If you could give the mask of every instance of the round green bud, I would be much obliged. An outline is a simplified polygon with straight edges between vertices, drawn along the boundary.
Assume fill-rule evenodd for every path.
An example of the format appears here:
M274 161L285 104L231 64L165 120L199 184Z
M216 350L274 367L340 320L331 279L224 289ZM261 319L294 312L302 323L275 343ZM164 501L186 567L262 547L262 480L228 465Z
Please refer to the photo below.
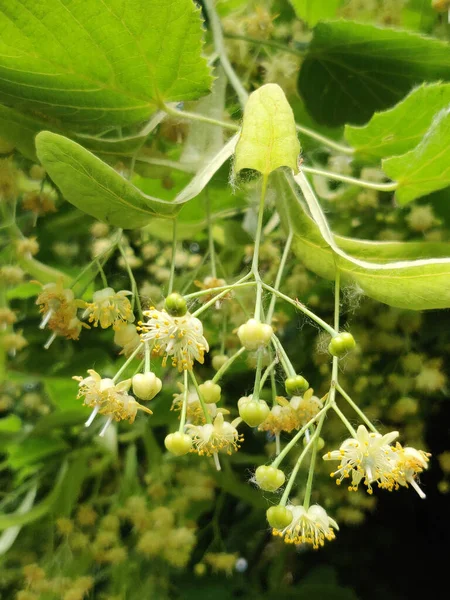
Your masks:
M258 485L262 490L267 491L274 492L284 484L285 480L285 474L281 470L276 468L272 466L262 465L257 468L255 472L255 480Z
M208 380L198 386L202 395L204 401L208 404L214 404L220 401L221 393L221 389L220 385L216 384L210 380Z
M322 450L325 444L325 442L323 438L319 437L318 441L317 442L317 449L318 451ZM303 439L303 445L306 446L308 442L308 441L305 436Z
M293 515L291 511L284 506L278 505L269 508L266 513L267 520L270 526L276 529L283 529L289 526L293 519Z
M171 315L176 317L180 317L186 314L187 310L187 306L186 301L183 296L178 293L174 292L167 297L165 301L165 308L167 312Z
M238 328L237 334L241 343L247 350L251 351L256 350L267 345L270 341L273 334L273 330L271 326L260 322L254 319L250 319Z
M285 380L285 389L287 394L295 396L301 395L304 392L309 388L309 383L304 377L300 375L296 375L295 377L290 377Z
M153 399L161 390L162 386L161 380L152 372L135 374L132 379L132 387L134 395L140 399L146 401Z
M268 416L270 412L270 408L264 400L253 400L247 397L245 401L241 402L242 398L238 402L239 415L245 423L251 427L259 426Z
M192 446L192 440L190 436L186 434L180 432L176 432L167 435L164 441L165 446L170 453L176 456L181 456L187 454L190 450Z
M328 349L330 353L334 356L339 357L343 356L352 350L356 347L356 343L351 333L347 332L341 332L332 339L329 344Z
M228 358L228 356L224 355L215 355L212 359L212 365L216 372L217 371L227 362Z

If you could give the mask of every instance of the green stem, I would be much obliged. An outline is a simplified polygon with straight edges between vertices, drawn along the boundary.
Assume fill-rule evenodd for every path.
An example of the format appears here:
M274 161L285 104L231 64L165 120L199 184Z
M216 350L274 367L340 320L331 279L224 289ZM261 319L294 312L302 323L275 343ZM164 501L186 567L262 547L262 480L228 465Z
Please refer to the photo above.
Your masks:
M226 54L222 29L220 21L214 6L214 0L205 0L203 2L209 21L212 33L215 51L219 57L220 62L230 82L238 97L240 103L242 107L246 104L248 98L248 94L234 70Z
M184 381L183 402L182 409L180 419L179 432L183 433L186 420L187 411L188 397L188 377L187 370L184 370Z
M196 311L191 315L196 317L206 310L212 305L219 299L223 296L227 294L230 289L233 289L233 287L237 287L237 285L243 283L253 274L250 272L236 283L235 286L226 286L225 290L215 296Z
M291 245L293 237L293 230L291 229L288 236L282 256L274 285L274 289L278 291L281 283L281 280L286 263L290 250ZM269 306L268 313L266 319L267 324L271 324L275 308L276 300L276 295L272 293L271 301Z
M262 301L262 282L259 271L259 256L264 210L268 178L268 174L263 174L260 200L258 212L258 219L254 246L254 250L251 271L255 278L256 284L256 297L254 315L255 320L260 321L261 317Z
M278 468L284 458L297 443L305 432L314 422L328 411L330 407L328 403L307 423L303 426L285 447L272 463L271 466Z
M128 275L130 280L133 296L132 303L132 308L134 311L134 304L136 300L139 320L143 320L143 313L140 299L138 291L137 284L131 269L129 265L127 257L122 245L121 241L119 241L118 246L120 252L123 258Z
M213 383L217 383L228 369L229 369L236 359L245 352L245 348L241 347L237 352L230 357L228 359L220 368L216 373L212 379Z
M211 211L209 194L208 194L207 189L205 192L206 200L207 228L208 226L208 239L209 249L211 268L211 274L213 278L217 278L217 273L215 257L215 249L213 236L212 232L212 228Z
M305 306L305 305L298 301L298 299L294 300L272 287L264 283L263 282L263 287L280 298L284 300L292 305L305 314L309 317L319 325L333 337L338 336L338 331L333 328Z
M75 286L92 267L96 264L100 264L100 260L115 248L119 241L121 236L121 232L120 231L112 242L110 246L101 252L96 256L94 258L89 264L85 266L82 270L72 282L70 286L72 288L76 287Z
M280 42L273 40L264 40L243 35L232 34L224 33L224 37L228 39L234 39L248 42L257 45L265 46L277 49L283 52L293 54L299 57L303 57L305 53L299 50L292 47L288 46L282 42Z
M348 146L340 144L320 134L315 131L303 126L296 124L296 130L301 133L305 134L307 136L318 141L332 149L340 153L350 155L354 154L354 149Z
M263 388L268 377L273 374L273 371L275 367L278 363L278 357L275 357L266 369L260 380L260 385L259 387L260 393Z
M113 378L113 382L116 382L128 366L139 352L142 348L140 343L115 375Z
M388 192L397 190L398 182L384 183L377 183L359 179L324 170L307 167L302 165L300 169L304 172L325 177L331 179L366 188L375 190Z
M151 370L151 356L150 347L148 342L144 342L145 346L145 360L144 373L149 373Z
M338 382L336 386L337 391L340 393L349 404L370 429L374 433L378 434L378 430L376 428L361 409L357 405L350 397L340 385Z
M260 387L262 367L263 353L262 349L258 349L256 353L257 360L256 363L256 367L255 380L253 390L252 399L258 401L260 394Z
M176 254L177 240L177 219L173 219L172 242L172 252L171 261L170 274L168 286L168 295L172 294L173 288L175 269Z
M239 126L234 124L207 117L201 114L176 109L168 105L163 105L162 109L169 115L182 119L184 119L206 123L222 127L230 130L237 131L241 130Z
M271 340L275 348L279 355L281 363L285 372L288 377L296 377L296 372L281 342L277 336L273 333Z
M219 292L232 290L238 288L257 285L253 280L252 282L240 283L231 284L214 288L210 288L196 292L191 293L183 296L186 300L210 294L213 292Z
M332 406L333 409L339 417L346 427L352 436L352 437L356 438L357 436L356 432L348 420L342 412L337 406L335 403Z
M310 440L301 453L291 474L288 481L279 504L282 506L286 505L288 498L293 486L299 470L301 465L311 446L315 441L315 434Z
M203 397L199 388L199 386L194 374L193 371L189 370L189 376L190 376L196 390L201 407L205 417L206 423L211 424L212 422L211 417L207 409L206 403L204 401Z
M108 288L108 284L105 273L101 264L99 260L97 259L96 261L97 267L101 277L104 288Z

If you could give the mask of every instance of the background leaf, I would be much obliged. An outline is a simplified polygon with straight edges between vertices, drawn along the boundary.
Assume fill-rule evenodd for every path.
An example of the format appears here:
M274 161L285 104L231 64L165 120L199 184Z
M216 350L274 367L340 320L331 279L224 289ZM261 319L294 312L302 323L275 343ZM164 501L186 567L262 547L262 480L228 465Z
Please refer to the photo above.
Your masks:
M416 148L403 155L386 159L382 163L383 169L388 176L398 182L396 193L396 199L402 205L429 193L450 186L450 105L439 112L425 136Z
M306 22L309 27L314 27L319 21L334 18L336 15L338 7L342 4L342 0L290 0L291 3L295 11L297 16L305 22Z
M337 265L340 270L344 281L348 284L357 284L367 296L395 307L419 310L450 307L450 258L428 258L430 254L441 257L450 255L450 244L434 244L430 246L425 242L376 242L333 236L333 242L340 250L341 254L336 254L322 234L317 224L305 211L293 181L277 173L273 178L277 189L278 203L285 202L284 214L288 219L295 232L293 251L304 262L305 266L326 279L334 280Z
M384 109L398 102L413 86L425 81L450 80L450 53L447 43L412 33L352 22L337 21L319 23L314 30L314 36L300 71L298 83L299 90L311 115L320 123L335 126L347 123L365 123L375 111Z
M200 12L191 0L92 0L80 3L69 0L0 0L0 101L23 112L34 111L54 124L63 123L76 127L97 130L111 125L122 126L146 120L160 102L195 99L207 93L211 84L211 77L205 59L201 57L202 43L202 28Z
M436 113L450 104L450 84L435 83L428 85L423 85L415 89L403 100L389 110L375 114L367 124L361 127L346 125L345 130L345 136L350 145L354 147L359 157L365 160L370 159L375 160L396 155L402 154L415 147L429 128Z

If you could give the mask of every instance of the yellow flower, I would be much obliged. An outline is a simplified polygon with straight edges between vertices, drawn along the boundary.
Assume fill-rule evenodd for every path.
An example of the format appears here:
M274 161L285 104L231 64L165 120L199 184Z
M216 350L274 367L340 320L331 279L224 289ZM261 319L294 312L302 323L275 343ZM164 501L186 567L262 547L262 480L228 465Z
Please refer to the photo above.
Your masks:
M238 450L240 444L243 440L243 436L239 434L237 430L231 423L224 421L223 414L218 412L213 424L198 425L186 424L186 429L193 441L193 447L192 451L201 455L212 456L222 450L230 454Z
M82 323L77 317L78 308L83 304L81 300L75 300L73 292L71 289L63 287L62 281L56 283L52 283L44 285L41 292L36 299L36 304L39 305L43 318L40 325L40 329L44 329L47 325L55 334L50 339L50 344L56 335L60 335L69 339L78 339L82 328L88 326ZM48 349L49 343L46 346Z
M426 496L418 485L416 480L419 473L428 468L429 454L411 447L403 447L398 442L393 449L397 459L395 467L393 471L393 479L398 484L407 487L409 483L423 500Z
M93 294L93 302L87 303L83 318L87 318L96 328L100 322L101 328L105 329L112 325L115 330L123 323L130 323L134 321L134 317L130 301L128 300L127 296L132 295L131 291L122 290L116 293L113 288L108 287L98 291Z
M293 518L290 524L283 529L273 529L273 535L282 537L287 544L299 544L304 543L311 544L315 550L324 545L326 539L332 541L335 537L334 529L339 530L338 524L332 518L327 515L325 509L318 505L313 505L306 509L302 506L298 506L288 505L286 508L291 511Z
M164 356L163 366L165 366L168 356L172 357L172 366L177 367L179 371L192 369L195 360L203 364L205 351L209 351L209 345L203 334L203 327L201 321L188 313L180 317L172 316L165 311L153 308L143 313L148 319L147 323L140 324L141 339L152 344L152 350L155 355Z

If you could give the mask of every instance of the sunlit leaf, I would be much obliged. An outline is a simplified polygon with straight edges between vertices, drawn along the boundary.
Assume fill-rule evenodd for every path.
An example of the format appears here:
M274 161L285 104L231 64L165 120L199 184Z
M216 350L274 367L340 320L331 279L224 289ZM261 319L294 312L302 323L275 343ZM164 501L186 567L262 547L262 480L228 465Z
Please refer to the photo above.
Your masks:
M210 91L211 77L205 60L202 56L202 24L200 12L192 0L91 0L82 3L69 0L1 0L0 5L0 101L23 112L35 112L56 124L63 123L71 126L99 130L104 126L133 124L147 119L161 102L195 99Z
M338 7L342 4L342 0L290 0L291 3L298 17L307 23L309 27L314 27L319 21L334 18L337 12Z
M359 127L346 125L345 136L347 140L355 149L358 155L365 159L378 159L402 154L413 148L419 143L431 124L436 113L450 104L450 84L436 83L420 86L411 92L407 97L392 108L384 112L376 113L366 125Z
M415 199L450 185L450 105L437 114L421 142L412 150L401 156L396 156L383 160L382 165L384 171L391 178L397 181L396 199L401 204L405 204Z

